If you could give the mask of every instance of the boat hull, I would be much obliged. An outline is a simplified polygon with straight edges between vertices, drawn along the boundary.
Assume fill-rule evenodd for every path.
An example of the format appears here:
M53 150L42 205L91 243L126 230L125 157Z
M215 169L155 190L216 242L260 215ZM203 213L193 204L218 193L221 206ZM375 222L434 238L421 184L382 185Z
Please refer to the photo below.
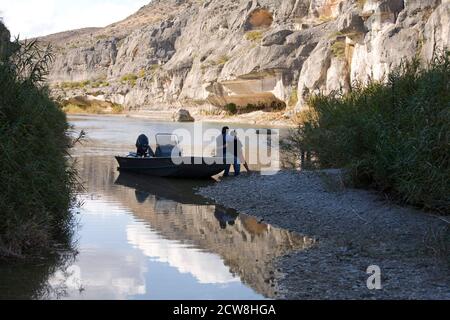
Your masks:
M115 157L119 165L118 171L131 172L153 176L162 177L180 178L199 179L209 178L218 174L225 170L225 164L216 163L215 158L184 157L176 159L175 164L172 158L144 158L122 157Z

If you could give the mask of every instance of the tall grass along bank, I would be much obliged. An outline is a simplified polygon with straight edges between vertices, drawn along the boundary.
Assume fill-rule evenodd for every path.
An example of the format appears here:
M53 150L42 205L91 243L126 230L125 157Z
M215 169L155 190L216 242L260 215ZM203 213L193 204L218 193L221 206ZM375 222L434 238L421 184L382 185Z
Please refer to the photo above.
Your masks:
M407 203L449 214L450 209L450 59L447 51L424 68L419 61L405 63L388 77L387 81L370 83L364 87L354 87L350 93L343 95L335 93L328 95L319 94L310 99L309 109L302 114L302 123L287 142L287 146L293 149L307 151L312 154L313 166L321 168L346 168L356 186L373 186L400 199Z
M65 115L49 97L47 89L42 85L52 55L48 48L42 49L34 42L22 43L16 42L10 43L8 37L4 37L0 49L0 160L0 257L11 256L27 256L48 248L55 243L66 243L70 238L73 221L70 210L75 183L75 174L70 164L67 149L71 143L67 134L68 126ZM0 22L0 31L7 32L4 27Z

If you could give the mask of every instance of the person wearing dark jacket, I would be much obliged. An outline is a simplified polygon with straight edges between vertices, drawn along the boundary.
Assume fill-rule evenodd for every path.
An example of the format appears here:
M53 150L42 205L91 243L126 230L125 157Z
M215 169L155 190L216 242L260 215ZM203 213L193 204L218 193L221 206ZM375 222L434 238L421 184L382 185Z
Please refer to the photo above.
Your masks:
M153 151L150 146L149 144L149 140L147 136L143 134L141 134L138 138L136 142L137 154L138 157L149 157L149 156L153 157L154 155Z
M241 168L241 164L243 164L248 173L252 173L245 159L243 152L243 147L242 143L238 137L236 131L231 132L232 141L233 155L234 160L233 164L235 175L236 176L240 175Z
M228 176L229 174L230 169L231 165L231 162L228 155L230 152L228 149L229 142L233 139L232 138L229 134L229 127L226 126L222 128L222 134L217 137L216 142L216 157L221 157L223 162L222 163L226 165L225 167L225 171L224 176Z

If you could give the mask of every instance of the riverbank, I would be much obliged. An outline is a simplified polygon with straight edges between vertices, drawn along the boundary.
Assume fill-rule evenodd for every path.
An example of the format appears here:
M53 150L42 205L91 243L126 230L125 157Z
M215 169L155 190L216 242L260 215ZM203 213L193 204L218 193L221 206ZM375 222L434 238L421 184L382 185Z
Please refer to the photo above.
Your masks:
M369 191L344 188L338 173L330 170L326 173L285 171L273 176L246 175L236 178L228 178L212 186L199 189L199 194L240 212L258 217L265 222L296 232L302 235L316 239L316 245L311 249L288 255L275 262L279 272L276 277L281 297L288 299L450 299L450 263L448 259L450 244L448 218L443 218L408 207L402 207L386 200L379 194ZM378 265L381 269L382 290L368 291L366 283L368 276L366 269L372 265Z

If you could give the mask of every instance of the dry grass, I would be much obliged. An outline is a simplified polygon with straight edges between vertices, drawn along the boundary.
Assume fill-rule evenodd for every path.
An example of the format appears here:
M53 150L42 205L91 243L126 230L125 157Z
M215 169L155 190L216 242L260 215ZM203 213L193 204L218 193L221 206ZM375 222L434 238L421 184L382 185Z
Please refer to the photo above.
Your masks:
M359 9L363 9L367 1L368 0L357 0L357 4Z
M88 102L90 103L81 104L73 103L69 103L62 107L62 111L68 114L119 114L123 112L124 108L122 105L110 103L99 102L93 101Z
M262 40L263 34L261 31L250 31L245 34L245 36L246 40L254 42L258 42Z
M288 107L289 106L293 107L297 105L298 101L298 92L297 88L294 88L291 93L288 103Z
M226 64L229 60L230 58L226 55L221 55L217 61L216 61L218 65L222 65Z
M341 58L345 58L345 52L346 46L345 42L341 41L337 41L332 44L331 48L332 54L333 52L334 57Z

